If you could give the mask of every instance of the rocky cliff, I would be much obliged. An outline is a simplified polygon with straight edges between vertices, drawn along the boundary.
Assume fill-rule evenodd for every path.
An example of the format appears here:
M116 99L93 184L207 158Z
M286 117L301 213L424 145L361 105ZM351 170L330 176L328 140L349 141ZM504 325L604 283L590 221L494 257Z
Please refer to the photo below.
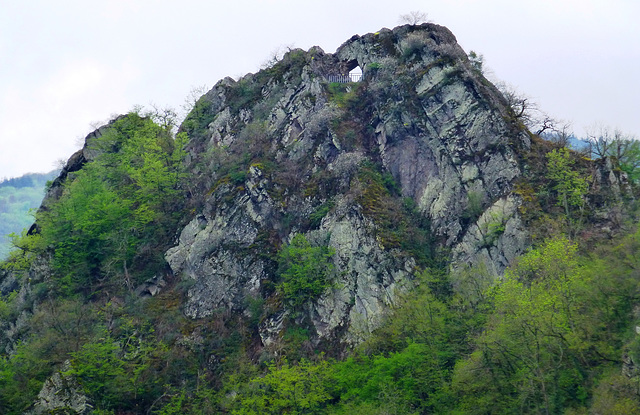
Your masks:
M441 362L423 361L428 371L438 366L443 379L464 365L474 337L491 328L492 314L479 308L488 289L526 249L552 235L568 235L585 243L612 238L625 224L634 187L612 159L590 160L530 133L502 96L469 59L446 28L432 24L405 26L350 38L332 55L317 47L292 50L271 67L237 80L225 78L199 99L175 136L171 129L137 113L121 116L87 136L84 147L72 156L50 187L30 233L18 241L19 250L0 267L0 350L8 358L0 361L0 411L91 413L92 409L149 413L162 408L175 412L184 404L200 411L201 404L228 413L239 395L268 390L253 384L266 369L263 363L303 362L323 351L330 357L346 356L357 344L401 340L380 350L391 354L414 341L410 325L419 325L420 335ZM563 180L579 192L570 204L560 188ZM347 73L360 66L363 79L350 79ZM625 355L628 368L637 360L634 353ZM423 314L426 302L439 309ZM434 332L443 338L432 343Z
M453 269L483 263L496 276L527 246L527 234L518 213L519 199L510 192L521 173L517 154L530 146L528 134L515 121L502 95L473 67L451 32L441 26L428 24L407 26L351 38L332 55L317 48L290 51L276 66L236 81L226 78L201 98L181 128L190 135L190 163L197 178L193 194L199 201L198 213L181 233L178 244L165 255L174 273L193 280L184 313L193 318L205 317L222 307L242 313L248 297L269 297L269 281L275 281L273 260L266 254L299 232L334 249L335 284L304 310L319 339L337 338L353 343L376 327L399 293L411 286L415 271L437 256L450 251ZM269 345L280 330L284 308L277 308L261 327L262 342ZM362 81L343 84L328 82L330 75L345 74L358 65L365 72ZM417 230L429 235L410 248L401 239ZM491 222L501 223L501 232L488 235ZM377 174L384 180L380 183L366 175Z

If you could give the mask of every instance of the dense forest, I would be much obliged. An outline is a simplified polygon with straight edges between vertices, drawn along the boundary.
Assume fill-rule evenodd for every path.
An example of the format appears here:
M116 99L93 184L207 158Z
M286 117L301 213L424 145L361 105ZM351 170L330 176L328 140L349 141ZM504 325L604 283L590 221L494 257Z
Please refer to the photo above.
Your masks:
M56 177L58 173L56 170L45 174L39 173L30 173L19 177L7 179L0 181L0 234L2 237L0 240L0 258L5 259L11 248L9 234L15 234L19 235L24 228L28 228L33 223L34 218L30 211L39 207L44 195L46 183Z
M14 249L0 267L0 413L187 414L640 414L640 254L637 144L626 137L601 137L593 143L608 148L601 152L577 152L553 136L536 134L464 54L438 47L451 36L440 26L427 24L371 34L344 47L370 41L387 55L367 67L375 76L360 83L331 83L308 75L334 56L294 50L270 68L236 82L225 80L200 99L177 131L167 113L128 113L94 132L51 185L31 231L13 239ZM448 222L425 207L423 194L412 190L420 179L394 167L393 142L428 136L429 127L449 122L456 126L428 142L445 150L453 141L460 151L431 169L442 173L449 162L465 181L461 209ZM503 167L479 172L492 154L519 173L498 178L490 192L489 176ZM327 322L316 316L341 307L353 312L323 336ZM497 274L499 259L526 233L526 246ZM368 319L354 310L371 311L380 286L388 291L384 310ZM468 249L472 254L456 264L466 236L479 234ZM348 286L351 278L374 288L369 297ZM454 107L431 117L430 104L441 108L458 99ZM295 112L296 120L277 121L287 111ZM426 144L419 153L427 160L432 154ZM395 284L373 285L393 275ZM209 307L209 296L221 296ZM438 193L462 188L456 184Z

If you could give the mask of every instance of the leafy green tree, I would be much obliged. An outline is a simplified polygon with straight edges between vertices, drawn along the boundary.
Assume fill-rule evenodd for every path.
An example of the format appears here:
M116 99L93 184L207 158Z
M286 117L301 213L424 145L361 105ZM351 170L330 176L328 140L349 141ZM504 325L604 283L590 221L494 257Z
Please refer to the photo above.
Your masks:
M579 208L582 213L585 201L584 198L588 190L588 183L585 177L582 177L579 171L575 169L575 164L568 149L567 148L556 149L547 154L547 163L548 176L554 183L553 189L558 193L558 205L564 207L566 217L570 219L570 208Z
M148 119L132 113L113 123L105 133L89 142L89 149L96 157L65 183L64 191L60 199L38 217L42 236L41 249L51 248L54 253L54 267L60 280L58 287L63 290L91 292L96 283L116 277L131 289L134 283L154 271L154 258L139 258L143 253L149 251L148 246L156 245L172 232L180 214L181 198L180 193L185 174L183 164L186 136L181 133L174 140L170 131ZM137 275L132 275L132 268L139 271Z
M133 323L130 319L124 322L116 337L106 330L103 331L102 336L84 344L78 351L71 354L71 368L67 373L74 376L83 388L85 392L100 409L112 409L125 408L132 409L141 408L150 404L159 393L158 388L154 383L157 378L154 373L156 364L166 353L166 348L164 344L153 339L151 331Z
M112 337L108 335L100 341L85 344L80 350L72 355L72 368L68 374L73 375L78 381L88 395L96 399L96 404L99 408L106 409L116 406L121 403L124 396L127 392L126 387L127 381L124 363L120 357L121 348Z
M279 263L279 274L281 281L277 287L284 299L292 308L297 309L307 302L320 296L331 284L329 280L334 267L331 258L335 253L334 249L327 246L312 246L303 234L296 234L289 245L282 248L278 255Z
M291 365L287 363L278 368L271 366L269 372L265 376L254 379L247 384L245 388L241 390L236 402L237 408L230 412L235 415L292 414L317 414L326 402L332 398L331 391L331 375L332 371L329 362L325 360L315 364L303 359L298 365Z
M427 343L410 343L400 351L386 355L350 358L343 362L336 364L335 382L340 393L341 405L348 407L354 404L374 403L382 407L393 408L393 413L416 413L420 410L426 413L432 412L437 404L437 391L446 383L446 372L442 366L442 352L436 345Z
M492 397L484 403L488 406L473 413L498 413L517 409L524 413L557 413L568 402L584 402L587 397L583 367L588 365L593 344L584 329L589 323L585 318L584 310L590 281L579 265L577 259L577 246L566 239L560 238L548 242L542 247L532 251L520 259L517 266L507 271L503 280L493 289L492 296L495 308L483 335L477 341L478 351L465 361L458 364L453 382L454 390L466 397L462 400L461 408L477 407L482 395ZM496 407L500 402L506 406Z
M13 414L24 413L34 400L41 388L43 383L50 373L50 364L44 354L37 348L32 347L25 342L18 345L11 356L0 356L0 413Z
M484 70L483 67L484 61L484 57L483 55L471 50L468 55L469 60L473 69L478 72L478 73L483 74Z

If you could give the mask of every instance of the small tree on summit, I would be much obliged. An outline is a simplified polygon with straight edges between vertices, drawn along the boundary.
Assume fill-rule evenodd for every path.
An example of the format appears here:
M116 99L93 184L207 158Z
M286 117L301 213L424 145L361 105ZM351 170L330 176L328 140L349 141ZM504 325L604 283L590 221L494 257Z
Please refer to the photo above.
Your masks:
M399 19L399 23L409 24L416 25L429 22L428 18L428 14L421 11L412 11L408 13L401 15Z

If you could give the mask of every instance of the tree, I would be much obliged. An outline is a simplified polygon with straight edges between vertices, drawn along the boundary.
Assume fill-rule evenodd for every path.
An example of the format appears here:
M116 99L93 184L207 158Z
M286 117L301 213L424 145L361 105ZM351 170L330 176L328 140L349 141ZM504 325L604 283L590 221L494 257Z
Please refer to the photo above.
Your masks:
M570 140L574 137L571 128L571 123L550 118L544 120L538 134L545 139L554 143L561 147L570 147Z
M314 365L307 360L303 360L296 366L285 363L280 367L271 366L268 374L262 377L251 380L240 393L237 399L238 409L231 411L236 415L279 414L318 414L324 403L332 398L330 392L332 369L326 360Z
M520 122L531 131L538 135L548 132L558 136L558 141L568 140L570 124L552 117L540 109L535 101L519 91L513 86L503 82L498 82L494 85L503 95L515 119Z
M586 397L582 366L588 366L593 345L585 334L591 323L585 318L584 306L587 301L590 280L579 265L576 246L564 237L549 241L541 247L530 252L520 259L516 266L507 270L503 280L490 292L495 308L483 333L477 340L477 351L465 361L458 363L452 384L455 392L465 397L462 405L469 409L482 403L486 408L477 408L474 413L560 413L568 401L584 401Z
M278 290L293 309L300 307L309 300L317 298L331 285L328 280L333 268L333 264L330 260L335 251L331 248L326 246L312 246L303 234L296 234L289 245L283 248L278 255L281 281L278 285Z
M558 205L564 207L567 218L570 218L570 207L577 207L582 211L584 204L584 198L588 190L588 182L574 167L574 162L571 157L570 151L564 148L554 150L547 154L548 165L547 163L548 176L554 183L553 189L558 193Z
M468 53L468 57L470 61L473 68L478 72L482 74L483 70L484 56L472 50Z
M640 181L640 143L633 135L625 133L618 129L614 129L604 126L591 126L587 133L588 140L592 157L597 158L601 158L610 157L615 159L623 171L625 171L634 182Z
M184 101L181 107L182 109L182 120L184 120L189 113L194 109L198 101L209 89L206 84L204 84L197 86L193 86Z
M409 24L413 25L417 25L423 23L427 23L429 22L427 13L420 11L411 11L410 13L404 14L399 17L399 23Z
M180 132L174 139L171 134L171 122L157 125L152 119L132 113L115 121L99 136L87 144L96 157L65 183L61 198L37 217L42 235L41 248L53 248L54 256L53 264L59 278L58 288L89 291L94 283L119 275L130 290L136 281L129 271L143 247L158 243L168 232L172 232L180 209L180 187L185 174L183 163L186 135ZM142 260L145 272L153 272L153 259ZM153 222L155 226L146 226Z

